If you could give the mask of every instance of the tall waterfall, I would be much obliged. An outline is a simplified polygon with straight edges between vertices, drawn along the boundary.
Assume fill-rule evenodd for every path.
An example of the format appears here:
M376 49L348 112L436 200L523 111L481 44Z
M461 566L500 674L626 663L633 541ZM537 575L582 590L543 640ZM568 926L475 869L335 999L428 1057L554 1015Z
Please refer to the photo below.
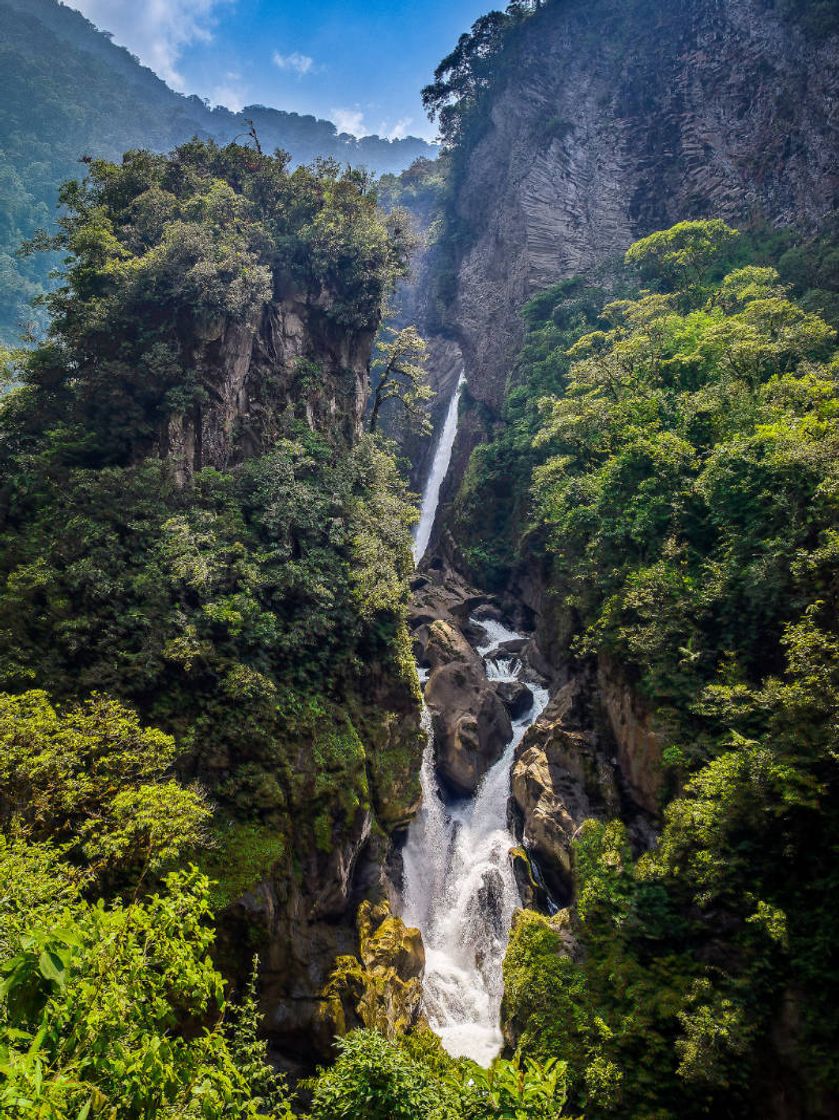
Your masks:
M450 466L453 445L457 430L459 396L466 378L462 372L450 402L438 444L436 448L430 473L423 497L420 519L416 531L413 549L414 560L417 565L426 552L430 539L437 511L441 486Z
M499 1023L503 990L502 969L513 913L520 903L509 851L517 842L506 824L513 757L527 727L536 719L548 702L548 690L531 684L534 700L531 710L513 724L513 736L501 759L486 775L474 798L447 804L441 797L435 775L433 735L429 713L423 714L428 738L421 769L422 806L410 827L403 855L404 880L402 917L407 924L421 929L426 951L424 986L424 1010L430 1024L452 1056L466 1056L483 1065L488 1065L504 1045ZM522 671L520 663L491 656L497 644L491 641L483 654L492 680L516 680Z
M513 724L513 735L502 757L487 774L473 798L446 804L435 778L434 742L430 713L424 709L423 718L427 739L421 770L422 806L411 824L403 854L402 916L407 924L421 929L426 953L423 1001L428 1022L452 1057L465 1056L488 1066L504 1045L499 1023L503 990L502 969L513 913L520 903L509 851L517 842L506 824L514 753L527 728L541 713L549 699L547 690L530 683L534 699L531 710ZM415 563L426 553L436 515L441 486L449 467L457 426L459 395L465 379L462 373L449 406L424 495L414 547ZM516 681L526 673L520 660L500 655L500 644L521 636L493 620L472 620L485 634L485 641L477 647L491 681Z

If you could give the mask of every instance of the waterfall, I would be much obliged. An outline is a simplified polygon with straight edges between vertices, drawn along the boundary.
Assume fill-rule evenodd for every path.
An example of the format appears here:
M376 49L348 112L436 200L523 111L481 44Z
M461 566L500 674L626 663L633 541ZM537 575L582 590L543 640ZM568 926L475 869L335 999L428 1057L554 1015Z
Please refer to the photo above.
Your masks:
M441 795L435 776L433 732L429 710L422 711L427 742L421 768L422 806L410 826L403 854L402 920L422 931L426 954L423 994L424 1012L450 1055L467 1057L488 1066L504 1045L499 1023L503 989L502 966L514 910L521 904L509 853L517 841L508 828L507 815L514 753L526 730L548 704L548 691L531 683L534 701L528 714L513 723L513 735L502 757L488 772L473 798L446 804ZM437 511L441 486L449 468L457 427L459 397L465 378L462 372L447 411L424 494L414 545L414 561L418 564L427 550ZM476 650L483 657L488 679L499 682L520 680L526 673L520 659L501 655L499 645L522 636L493 620L471 620L486 636ZM428 672L420 671L421 680L426 681Z
M462 371L449 405L440 438L436 448L430 472L423 497L420 519L416 531L413 549L414 561L417 565L426 552L430 539L437 511L441 486L450 465L453 445L457 430L459 395L465 382L465 375Z
M520 903L509 851L517 844L506 823L514 753L528 726L537 718L549 700L547 689L530 684L535 699L530 712L513 724L513 735L502 757L486 775L474 798L447 804L441 796L435 777L433 735L429 713L423 713L427 739L421 772L422 806L410 827L403 855L403 920L421 930L426 952L423 1001L428 1022L452 1057L466 1056L486 1067L504 1045L499 1023L503 990L502 969L513 913ZM494 681L519 679L524 671L520 662L495 656L499 641L521 637L496 623L473 620L485 632L487 643L479 647Z

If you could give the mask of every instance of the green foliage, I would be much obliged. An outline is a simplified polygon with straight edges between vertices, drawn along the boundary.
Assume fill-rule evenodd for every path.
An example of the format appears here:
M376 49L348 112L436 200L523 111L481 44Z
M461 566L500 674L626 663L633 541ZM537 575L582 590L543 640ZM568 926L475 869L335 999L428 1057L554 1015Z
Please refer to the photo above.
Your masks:
M552 1057L542 1064L532 1059L508 1061L497 1059L488 1070L473 1066L465 1075L461 1073L461 1113L464 1120L558 1120L563 1116L563 1109L566 1101L565 1064Z
M561 1120L566 1097L565 1066L554 1058L542 1062L532 1059L507 1061L498 1058L487 1071L466 1060L455 1062L446 1056L439 1043L426 1029L391 1042L373 1030L358 1030L336 1041L339 1053L334 1066L321 1072L313 1084L312 1120L451 1120Z
M215 340L236 324L256 325L269 300L291 294L321 309L325 329L364 332L377 328L385 295L405 267L411 237L398 213L382 218L369 176L326 161L290 172L285 154L269 157L234 143L224 148L195 140L165 157L142 151L126 153L120 166L95 159L83 181L65 184L61 196L65 208L56 238L33 243L67 253L62 285L46 299L52 342L31 355L22 379L27 382L26 421L17 438L59 427L61 446L80 465L121 464L168 445L167 427L173 415L199 415L217 393L211 359L201 355L201 341ZM271 385L254 387L271 408ZM258 445L267 433L253 432Z
M402 268L408 242L396 216L382 220L368 176L326 162L290 173L285 157L194 141L168 156L130 152L119 167L95 160L84 183L67 185L59 245L67 254L65 282L48 300L53 314L50 340L21 359L20 385L0 402L0 687L12 692L44 687L63 704L101 692L126 702L162 732L144 732L115 701L96 699L85 717L77 706L51 715L45 696L31 710L32 736L51 740L35 753L41 774L10 754L5 777L19 803L41 792L64 827L45 817L40 834L76 844L76 858L123 876L144 855L152 872L199 836L205 812L195 794L167 781L162 772L172 764L201 780L232 825L230 855L243 862L222 867L217 898L226 904L283 860L291 868L297 852L327 851L371 809L381 805L390 819L404 819L420 746L388 731L396 715L381 701L359 726L373 667L413 694L416 676L406 652L405 619L413 511L393 457L374 437L311 431L304 407L321 376L313 358L288 372L299 380L274 393L271 368L254 379L251 413L231 435L233 451L217 470L171 446L171 427L217 399L220 361L213 347L220 335L260 319L266 301L288 297L312 303L311 350L365 344L377 325L383 297ZM110 722L119 758L136 739L155 776L114 783L97 737ZM95 763L87 783L102 799L92 809L80 800L88 788L73 768ZM67 774L69 808L57 799L63 766ZM50 720L66 722L60 735L49 730Z
M450 1089L448 1093L436 1076L419 1062L413 1060L399 1044L390 1042L373 1030L354 1031L336 1042L338 1056L333 1066L321 1072L314 1085L311 1113L313 1120L432 1120L457 1113L446 1112L447 1100L454 1102L454 1095Z
M622 824L590 822L575 842L576 909L573 932L534 915L517 919L505 965L505 1013L525 1055L567 1060L570 1101L593 1119L613 1115L655 1117L753 1114L767 1038L793 991L803 1007L795 1061L813 1099L833 1083L838 977L827 931L835 922L836 765L835 722L839 704L839 643L835 576L839 447L836 333L761 260L760 238L743 247L721 223L684 223L639 242L627 259L645 271L650 290L623 293L561 334L570 300L548 291L525 310L532 328L507 402L508 429L473 459L459 503L467 527L477 524L466 502L480 503L503 453L532 478L536 515L525 545L542 565L556 602L556 645L573 659L606 653L619 662L654 713L675 798L666 806L659 846L634 863ZM542 377L547 388L538 418L514 410L519 383L533 391ZM797 259L826 260L825 242L814 242L785 261L789 277ZM794 281L799 294L808 291L804 263ZM528 510L506 523L527 525ZM510 550L510 567L527 553Z
M670 287L692 299L701 296L710 268L720 254L737 236L736 232L719 219L681 222L667 230L658 231L634 243L626 253L626 262L639 268L643 275L664 280Z
M18 696L0 695L0 817L7 828L22 829L34 839L63 843L97 872L134 867L141 873L156 872L202 841L210 812L201 794L164 778L176 755L174 740L158 731L141 727L135 714L115 701L96 695L87 704L58 713L43 692L28 692Z
M385 328L378 344L377 351L372 367L372 392L369 427L372 433L377 430L381 409L393 401L404 410L411 425L422 434L430 434L431 427L425 404L435 393L427 383L425 363L427 345L414 326L399 328Z
M217 822L212 831L212 846L202 860L202 867L211 879L210 900L214 910L219 911L244 895L246 891L265 878L286 854L286 837L277 830L258 821L237 821L228 819Z
M214 1120L271 1115L280 1120L289 1117L283 1082L268 1069L263 1046L256 1040L253 994L225 1025L223 983L207 955L212 941L207 880L192 870L169 874L161 891L129 905L77 904L72 911L39 914L43 924L32 925L20 933L13 951L5 950L0 965L4 978L0 991L0 1112L11 1120L37 1115L57 1119L121 1116L127 1118L193 1116ZM5 864L21 857L29 867L33 860L25 851L3 848ZM191 1019L197 1028L185 1033L179 1026ZM34 923L39 911L34 906L28 917Z
M287 150L294 165L328 157L376 172L397 173L418 158L433 157L435 148L414 136L392 141L372 135L359 139L337 131L332 122L255 105L236 113L175 92L71 8L51 0L0 0L2 98L3 112L0 121L0 340L12 342L31 324L38 330L47 326L43 307L29 308L28 302L53 286L49 273L60 261L55 253L36 259L22 259L16 254L21 243L40 229L54 230L60 183L77 174L81 157L118 159L125 150L140 148L165 151L196 136L214 137L221 144L246 133L252 119L264 151Z
M461 35L455 48L435 69L435 82L422 90L423 104L432 120L437 119L444 144L449 147L456 146L462 139L471 117L484 109L484 100L498 78L500 57L508 43L511 32L530 14L542 6L540 0L528 3L523 0L514 0L504 12L492 11L476 20L469 32Z

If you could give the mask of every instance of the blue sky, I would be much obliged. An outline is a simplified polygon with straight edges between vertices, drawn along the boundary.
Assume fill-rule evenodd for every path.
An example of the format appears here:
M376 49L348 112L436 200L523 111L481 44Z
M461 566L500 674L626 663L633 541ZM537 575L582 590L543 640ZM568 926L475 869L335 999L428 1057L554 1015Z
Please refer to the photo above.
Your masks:
M175 88L236 109L249 102L330 118L346 131L396 136L411 134L432 138L435 132L422 111L419 91L431 78L436 65L474 20L494 5L488 0L318 0L65 0L134 53Z

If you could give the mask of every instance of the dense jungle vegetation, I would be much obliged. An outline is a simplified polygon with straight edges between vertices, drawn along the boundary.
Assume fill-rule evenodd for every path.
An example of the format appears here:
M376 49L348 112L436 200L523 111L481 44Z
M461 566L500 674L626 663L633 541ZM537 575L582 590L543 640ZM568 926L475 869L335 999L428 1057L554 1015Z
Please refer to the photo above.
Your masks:
M579 960L564 955L562 929L536 914L525 914L515 928L505 967L507 1009L524 1055L568 1059L571 1102L589 1117L743 1116L754 1084L782 1074L764 1065L769 1036L795 1032L801 1073L815 1094L835 1084L837 871L836 716L839 691L836 566L839 445L836 330L815 310L820 304L835 314L834 291L795 298L774 267L754 260L780 248L780 268L836 290L835 276L819 272L836 254L829 238L802 249L742 238L719 221L685 222L634 244L611 294L580 280L561 283L527 305L528 337L508 392L506 422L498 438L474 452L458 501L457 532L481 577L500 586L520 564L544 565L560 651L573 661L609 656L628 668L664 742L663 830L657 848L634 861L622 823L589 823L577 842L574 931L582 948Z
M398 217L382 218L367 176L325 162L290 172L285 157L195 141L166 156L132 151L119 166L94 160L84 181L66 185L60 235L45 244L64 258L63 284L49 298L51 329L46 343L12 357L15 384L0 408L1 506L0 591L0 1109L4 1118L289 1117L290 1093L258 1037L257 971L233 1001L213 958L218 911L269 872L299 881L304 857L325 852L369 810L381 829L403 817L415 796L420 742L415 732L392 742L364 688L373 674L399 684L415 704L417 684L404 624L414 515L388 446L368 434L351 441L310 430L294 396L270 439L229 467L202 466L182 478L164 438L171 422L213 405L213 372L195 364L196 348L209 321L244 322L288 289L311 296L323 330L374 330L388 292L405 267L404 227ZM555 1060L502 1063L490 1073L450 1060L428 1032L400 1041L362 1030L343 1040L338 1057L307 1089L312 1118L556 1116L565 1098L564 1066ZM308 390L317 391L318 366L309 360L302 371Z
M63 181L79 174L79 161L86 156L118 160L126 149L147 148L163 152L196 136L227 143L246 133L253 120L265 151L287 150L295 163L307 163L319 157L332 157L379 172L398 171L416 158L435 154L432 146L414 137L391 141L373 135L359 139L338 131L331 122L260 106L251 106L237 114L223 107L212 108L198 97L178 94L77 12L55 0L0 0L0 343L15 344L22 330L42 331L47 322L44 310L29 303L50 287L50 271L60 263L55 254L19 255L19 246L39 230L54 228L58 190Z
M574 668L618 662L662 742L657 844L642 852L622 820L587 821L574 841L574 905L558 913L518 912L504 966L507 1054L487 1070L448 1057L431 1031L354 1030L335 1041L334 1060L298 1086L278 1073L261 1034L259 941L242 938L246 969L231 976L219 936L229 904L271 876L299 889L354 830L380 840L405 823L416 802L422 741L415 721L420 693L407 632L413 505L390 443L360 423L318 429L308 406L328 389L324 350L376 335L396 284L406 276L411 237L398 206L407 202L431 229L440 304L466 237L448 205L521 29L544 5L517 1L480 19L439 67L424 103L440 123L446 156L380 182L327 158L305 166L252 145L193 139L163 156L208 109L179 98L185 121L148 138L149 117L128 110L135 148L118 163L92 157L62 191L63 216L50 233L52 189L116 102L136 63L100 37L80 61L84 20L66 11L40 46L30 32L47 1L0 0L10 20L0 127L0 295L13 293L3 339L58 263L57 284L40 305L45 337L0 358L0 1118L58 1120L292 1120L691 1120L755 1116L754 1086L803 1085L808 1108L839 1083L839 843L837 711L839 707L839 253L835 228L806 240L790 230L734 230L719 220L687 221L637 241L622 260L542 291L522 309L527 333L496 424L472 455L450 516L460 556L477 586L501 593L535 571L547 591L553 657ZM174 434L207 430L224 397L210 358L224 329L258 335L270 307L292 299L311 313L308 355L266 382L259 409L236 418L222 456L200 440L185 453ZM396 383L420 412L423 342L411 327L380 332L370 429ZM827 0L779 0L819 34L836 20ZM97 108L67 101L66 86L85 87ZM37 128L23 135L14 115L35 107ZM35 255L25 264L12 249L25 236Z
M17 356L16 387L4 398L0 417L3 694L0 700L2 858L0 1063L3 1116L232 1116L284 1112L284 1089L265 1064L252 1000L227 1009L221 978L207 955L213 939L209 880L190 863L215 867L214 900L222 904L284 859L292 876L296 850L330 849L333 835L374 799L383 821L414 768L414 741L369 753L360 692L371 663L415 690L403 626L412 512L388 449L367 436L350 446L311 431L290 406L276 438L233 468L206 467L179 481L159 437L167 423L211 399L213 384L196 376L193 347L209 317L241 321L285 286L332 296L324 318L343 331L375 329L386 292L405 264L398 233L380 219L367 178L329 163L289 172L285 157L263 157L250 148L194 142L166 157L131 152L120 166L95 161L84 183L67 186L62 231L51 245L65 256L64 284L50 297L51 331L45 344Z

